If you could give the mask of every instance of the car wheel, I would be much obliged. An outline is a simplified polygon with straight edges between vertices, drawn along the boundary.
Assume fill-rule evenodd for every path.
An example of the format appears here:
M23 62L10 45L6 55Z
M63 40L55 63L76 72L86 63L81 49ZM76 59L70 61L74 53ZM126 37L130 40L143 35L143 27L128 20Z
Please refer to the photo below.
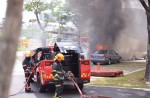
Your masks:
M42 86L41 79L40 75L38 75L38 81L37 79L38 86L38 90L41 94L42 93L46 92L46 87L47 86L43 85Z
M112 64L111 59L108 60L108 65Z
M120 58L119 57L118 63L121 63L122 59Z
M97 65L97 62L93 62L93 65Z

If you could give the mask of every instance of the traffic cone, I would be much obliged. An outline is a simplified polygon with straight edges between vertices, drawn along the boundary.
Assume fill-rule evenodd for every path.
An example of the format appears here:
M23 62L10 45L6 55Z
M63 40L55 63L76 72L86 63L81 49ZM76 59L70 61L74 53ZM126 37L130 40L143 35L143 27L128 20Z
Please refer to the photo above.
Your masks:
M100 63L97 63L97 71L100 71Z

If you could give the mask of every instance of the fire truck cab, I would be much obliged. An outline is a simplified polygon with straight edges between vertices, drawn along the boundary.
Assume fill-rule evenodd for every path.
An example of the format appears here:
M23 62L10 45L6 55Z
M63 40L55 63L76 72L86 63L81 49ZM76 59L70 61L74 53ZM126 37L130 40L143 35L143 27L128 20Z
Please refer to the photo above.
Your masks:
M90 60L81 59L80 56L80 50L77 49L81 49L80 48L74 45L72 45L68 43L64 43L58 42L60 43L55 43L55 44L52 50L52 47L42 48L38 48L35 50L34 51L36 52L34 56L33 55L34 60L35 60L39 51L42 51L42 55L41 60L39 64L39 65L34 73L35 76L36 74L37 81L36 81L38 84L39 92L45 92L47 85L51 84L55 84L54 83L52 72L52 65L54 61L54 58L57 53L62 53L64 55L65 59L62 63L63 69L66 72L71 71L73 73L80 88L81 89L83 89L84 84L90 82L90 76L91 72L90 67ZM67 77L64 81L65 84L68 83L69 79L68 81Z

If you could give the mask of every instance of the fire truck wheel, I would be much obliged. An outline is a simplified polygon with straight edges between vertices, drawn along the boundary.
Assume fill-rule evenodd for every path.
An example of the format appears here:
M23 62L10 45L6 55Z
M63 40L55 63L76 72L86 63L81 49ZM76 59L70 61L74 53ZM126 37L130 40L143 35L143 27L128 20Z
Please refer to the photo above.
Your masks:
M39 74L38 77L38 89L40 93L42 93L46 92L46 86L44 85L42 85L41 80L41 78Z
M83 89L84 85L83 83L78 83L78 85L81 91Z

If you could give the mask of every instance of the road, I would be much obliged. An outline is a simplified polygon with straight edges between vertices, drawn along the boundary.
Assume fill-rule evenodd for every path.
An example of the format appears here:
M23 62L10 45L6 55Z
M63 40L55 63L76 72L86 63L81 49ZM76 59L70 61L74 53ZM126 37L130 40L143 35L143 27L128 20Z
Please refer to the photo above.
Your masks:
M150 98L150 90L142 90L136 89L120 88L109 87L93 86L85 85L84 91L83 89L84 94L91 95L107 96L111 96L113 98ZM21 64L22 63L16 62L15 65L12 78L10 93L11 94L18 92L24 85L24 82L25 78L24 80L23 70ZM32 90L33 88L34 93L32 93L28 94L23 91L19 94L18 95L9 97L10 98L53 98L54 92L55 91L47 91L47 93L39 93L38 90L36 82L35 84L34 82L31 86ZM74 86L65 86L64 92L62 96L62 98L79 98L79 94L78 94L77 90L75 90Z

